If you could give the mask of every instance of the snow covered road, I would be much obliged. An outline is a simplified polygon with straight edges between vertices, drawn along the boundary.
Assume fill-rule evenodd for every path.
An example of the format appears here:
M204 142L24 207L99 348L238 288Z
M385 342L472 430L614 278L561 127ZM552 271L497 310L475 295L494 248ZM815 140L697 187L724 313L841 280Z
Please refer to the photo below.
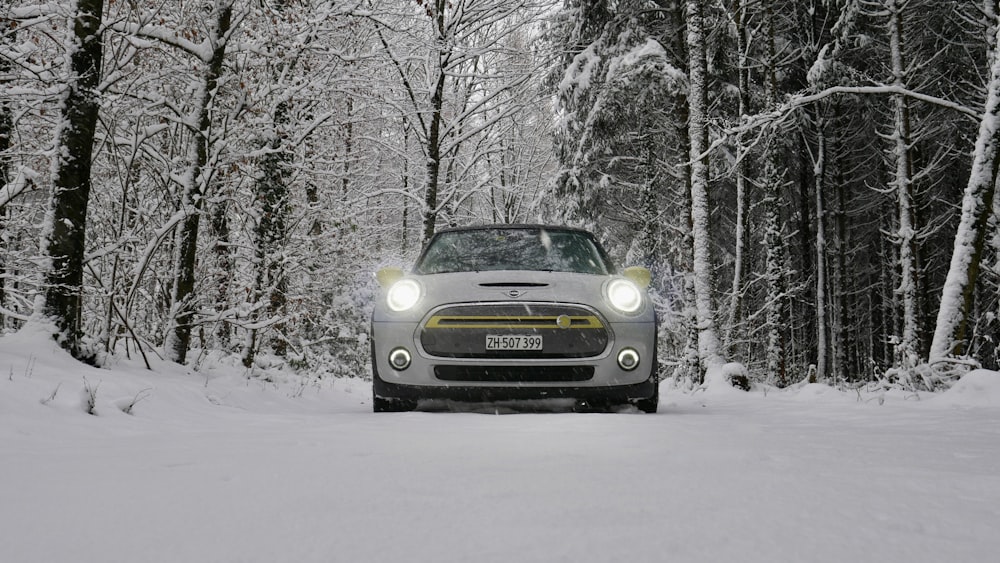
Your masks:
M934 562L993 561L1000 546L1000 408L944 404L947 396L921 401L892 398L882 405L813 385L796 392L762 394L666 392L659 415L621 414L430 412L372 415L363 381L347 382L295 396L267 385L146 376L142 383L104 371L96 416L83 414L73 377L65 377L54 401L40 403L56 383L42 375L0 382L0 560L7 562L352 562L549 561ZM115 407L145 384L156 389L128 416Z

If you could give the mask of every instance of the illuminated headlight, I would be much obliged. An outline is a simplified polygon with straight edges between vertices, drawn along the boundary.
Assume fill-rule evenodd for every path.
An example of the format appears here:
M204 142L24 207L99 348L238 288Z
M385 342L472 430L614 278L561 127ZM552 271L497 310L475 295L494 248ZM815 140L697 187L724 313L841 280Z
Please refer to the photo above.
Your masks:
M421 296L421 286L415 280L409 279L404 279L397 282L390 287L387 293L386 303L389 308L396 312L406 311L416 305Z
M623 370L628 371L634 370L639 364L640 358L638 352L631 348L624 348L618 355L617 360L619 365Z
M398 371L402 371L409 367L411 361L411 357L408 351L403 348L394 348L389 355L389 361L391 366Z
M614 279L607 285L606 292L609 303L616 309L623 313L629 314L637 312L641 307L643 302L642 293L638 286L634 283L626 279Z

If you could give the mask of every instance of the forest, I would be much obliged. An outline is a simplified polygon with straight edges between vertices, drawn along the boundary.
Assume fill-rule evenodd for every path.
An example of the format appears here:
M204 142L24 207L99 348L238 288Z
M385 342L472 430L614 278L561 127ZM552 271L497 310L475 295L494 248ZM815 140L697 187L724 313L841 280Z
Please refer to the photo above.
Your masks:
M0 335L34 322L51 322L53 336L80 361L100 364L115 355L158 356L195 367L210 354L233 355L248 367L280 364L320 377L369 376L368 324L379 266L406 266L437 228L484 223L558 223L592 229L622 266L644 265L653 272L652 294L658 307L661 377L696 386L713 367L738 364L752 382L782 387L806 379L844 387L875 382L910 390L943 389L968 369L1000 365L1000 204L995 197L1000 141L1000 38L995 0L3 0L0 26Z

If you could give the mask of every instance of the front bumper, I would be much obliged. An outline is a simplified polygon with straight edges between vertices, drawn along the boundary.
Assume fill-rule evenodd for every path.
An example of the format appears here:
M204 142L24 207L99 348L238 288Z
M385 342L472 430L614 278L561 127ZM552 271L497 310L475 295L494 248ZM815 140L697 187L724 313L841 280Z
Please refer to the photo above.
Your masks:
M596 355L582 358L472 358L436 356L428 353L420 343L420 322L374 322L372 328L372 344L374 392L380 398L415 400L435 399L477 402L563 398L591 401L623 402L653 397L657 383L655 347L655 322L608 323L610 337L606 348ZM404 371L393 368L389 361L389 352L399 347L407 349L411 355L411 363ZM618 353L625 348L632 348L639 353L639 365L633 370L622 369L617 362Z
M589 386L585 387L571 386L472 386L465 385L431 386L419 386L386 382L376 373L374 377L374 393L377 397L408 400L447 400L463 402L484 402L517 401L548 399L569 399L598 403L625 403L635 400L647 399L655 395L657 382L654 374L646 380L636 384L605 386Z

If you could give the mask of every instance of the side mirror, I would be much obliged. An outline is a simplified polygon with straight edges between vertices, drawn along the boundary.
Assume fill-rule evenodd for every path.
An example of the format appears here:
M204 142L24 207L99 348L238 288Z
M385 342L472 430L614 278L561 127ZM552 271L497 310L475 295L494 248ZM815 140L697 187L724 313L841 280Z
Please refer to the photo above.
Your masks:
M402 269L393 267L386 267L377 271L375 275L380 286L385 287L389 287L404 276L404 273Z
M642 288L648 288L652 280L651 272L647 268L639 266L634 266L623 269L623 276L632 281Z

